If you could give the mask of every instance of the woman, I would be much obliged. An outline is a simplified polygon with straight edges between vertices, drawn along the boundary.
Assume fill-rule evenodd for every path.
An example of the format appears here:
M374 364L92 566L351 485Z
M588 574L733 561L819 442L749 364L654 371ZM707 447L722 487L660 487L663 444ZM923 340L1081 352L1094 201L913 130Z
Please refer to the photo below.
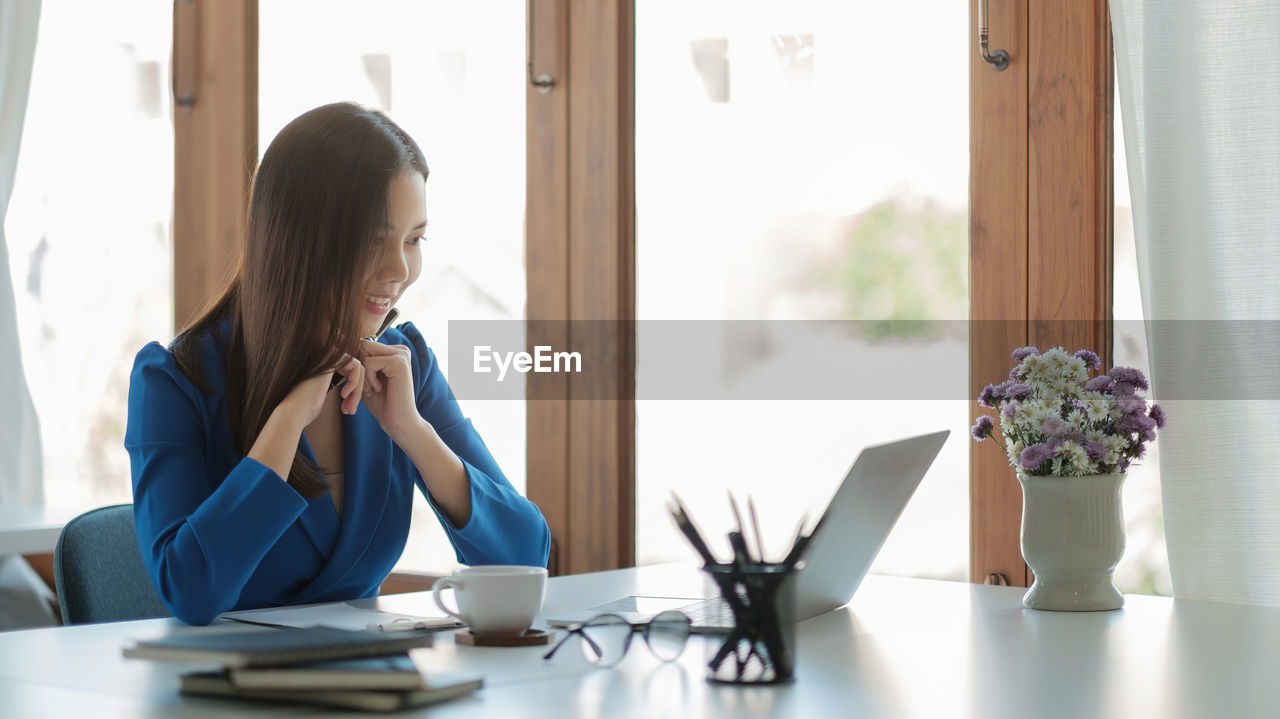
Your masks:
M424 338L410 322L391 329L378 341L371 341L391 308L420 274L428 168L417 144L385 115L342 102L314 109L286 125L267 150L255 177L242 257L227 290L166 349L153 341L138 353L131 378L125 445L131 456L136 530L145 565L162 599L178 619L201 625L232 609L343 600L374 595L405 547L414 484L425 493L463 564L547 564L549 528L538 509L514 490L459 407ZM344 382L330 390L335 371Z

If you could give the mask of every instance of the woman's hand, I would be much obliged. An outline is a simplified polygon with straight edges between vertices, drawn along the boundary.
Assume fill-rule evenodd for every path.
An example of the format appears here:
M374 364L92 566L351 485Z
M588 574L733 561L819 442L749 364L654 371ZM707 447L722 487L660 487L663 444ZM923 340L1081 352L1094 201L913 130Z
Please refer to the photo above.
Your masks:
M360 358L365 368L363 401L383 429L400 446L405 447L405 441L414 430L420 429L424 421L418 411L415 402L410 349L402 345L385 345L369 340L361 340Z
M277 408L276 413L283 411L296 421L301 422L300 427L304 428L312 423L319 415L330 392L338 392L341 399L341 411L345 414L354 414L362 397L365 384L365 368L357 358L348 357L333 370L302 381L293 388ZM337 388L329 389L334 373L340 375L346 381Z
M249 457L271 468L283 479L287 480L302 431L319 416L331 391L340 392L342 412L353 415L365 389L365 368L356 358L348 358L333 371L322 373L304 380L295 385L272 413L248 452ZM344 377L345 384L333 390L329 389L334 371Z
M463 462L420 414L416 405L410 349L401 345L384 345L364 339L361 344L360 357L366 367L364 403L393 441L407 454L422 477L436 507L457 527L467 526L472 512L470 494L471 486Z

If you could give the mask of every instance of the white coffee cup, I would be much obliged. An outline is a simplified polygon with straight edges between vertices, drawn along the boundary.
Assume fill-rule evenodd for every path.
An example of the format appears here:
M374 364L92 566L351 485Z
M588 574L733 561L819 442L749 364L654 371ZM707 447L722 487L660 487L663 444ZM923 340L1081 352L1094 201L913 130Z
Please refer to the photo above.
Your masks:
M494 565L462 568L452 575L438 579L433 586L434 600L441 610L461 621L476 635L520 635L530 628L535 617L541 608L545 593L547 570L541 567L527 566ZM441 590L453 587L457 610L445 606L441 596Z

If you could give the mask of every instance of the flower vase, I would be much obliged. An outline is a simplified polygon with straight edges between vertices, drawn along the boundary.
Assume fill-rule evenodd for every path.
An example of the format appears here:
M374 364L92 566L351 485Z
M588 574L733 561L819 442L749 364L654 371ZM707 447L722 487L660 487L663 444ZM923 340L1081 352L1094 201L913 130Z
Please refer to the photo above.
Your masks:
M1123 606L1124 598L1112 581L1112 572L1124 553L1125 539L1120 491L1125 476L1122 472L1082 476L1028 476L1018 472L1023 494L1021 547L1024 560L1036 577L1023 599L1024 606L1034 609L1062 611L1096 611L1117 609Z

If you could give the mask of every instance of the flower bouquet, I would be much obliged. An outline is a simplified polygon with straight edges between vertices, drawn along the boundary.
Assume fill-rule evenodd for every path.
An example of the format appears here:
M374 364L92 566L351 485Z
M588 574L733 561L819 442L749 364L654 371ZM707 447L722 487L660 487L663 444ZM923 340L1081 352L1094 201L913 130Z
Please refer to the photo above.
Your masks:
M1035 347L1021 347L1011 354L1016 363L1005 382L986 386L978 396L978 405L997 411L1009 464L1016 469L1023 494L1021 545L1024 558L1036 579L1024 597L1023 605L1036 609L1067 610L1106 610L1122 607L1124 598L1112 582L1112 573L1124 551L1124 527L1119 491L1129 465L1145 456L1146 448L1166 422L1164 411L1142 396L1149 388L1146 378L1136 369L1119 366L1100 374L1101 362L1097 354L1084 348L1070 355L1061 346L1042 353ZM979 443L994 436L995 420L989 415L981 415L970 431Z
M1035 347L1022 347L1011 354L1016 362L1006 382L986 386L977 398L979 406L998 410L1009 464L1028 476L1081 476L1125 472L1131 463L1144 457L1147 444L1165 424L1164 412L1157 404L1149 404L1141 394L1150 388L1140 370L1116 366L1107 373L1090 376L1102 366L1097 354L1084 348L1069 356L1060 346L1042 353ZM990 415L981 415L971 431L979 442L993 436L995 422Z

